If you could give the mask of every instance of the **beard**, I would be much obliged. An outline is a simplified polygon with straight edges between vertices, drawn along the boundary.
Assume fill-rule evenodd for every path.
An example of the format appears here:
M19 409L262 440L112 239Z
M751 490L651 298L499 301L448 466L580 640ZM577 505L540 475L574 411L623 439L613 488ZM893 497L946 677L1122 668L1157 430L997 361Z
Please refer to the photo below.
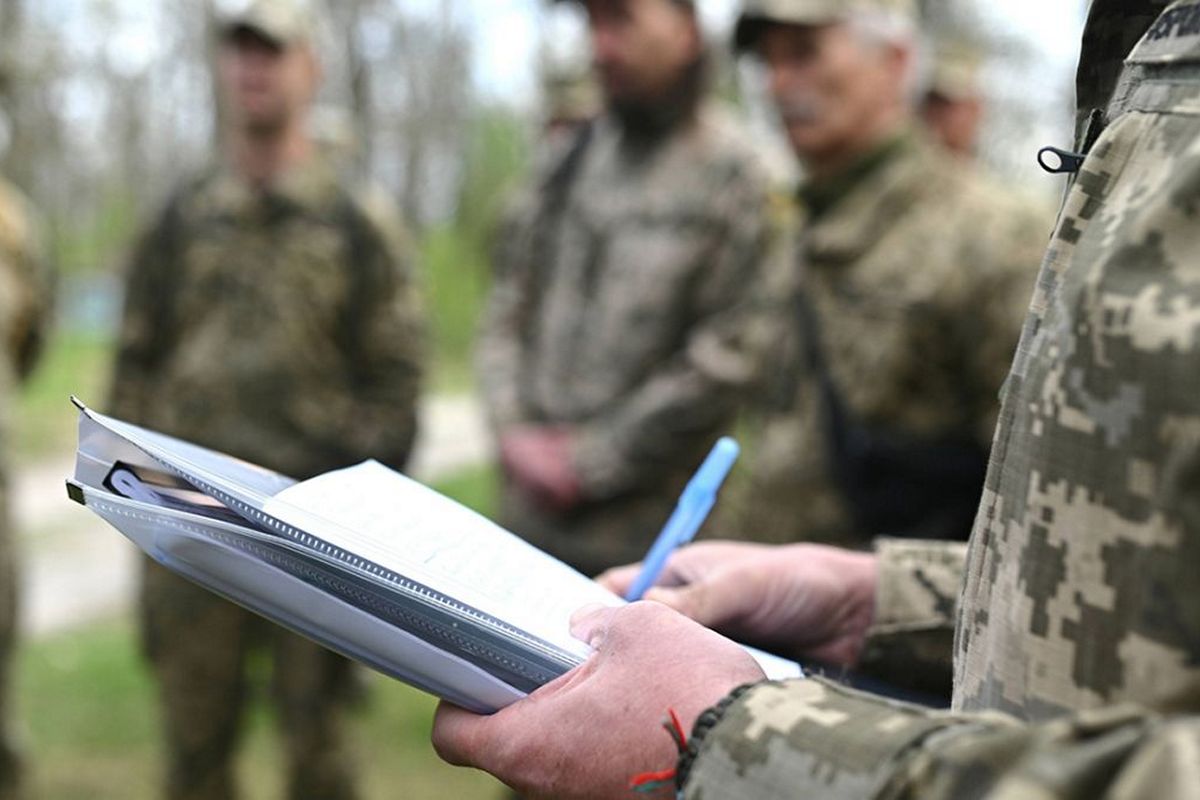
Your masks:
M283 114L251 114L242 116L240 126L245 134L255 139L270 139L278 136L287 128L287 116Z
M652 95L608 96L607 101L608 109L618 121L623 131L635 140L646 140L657 139L693 117L707 88L708 62L706 56L702 55L685 67L677 80L665 89Z

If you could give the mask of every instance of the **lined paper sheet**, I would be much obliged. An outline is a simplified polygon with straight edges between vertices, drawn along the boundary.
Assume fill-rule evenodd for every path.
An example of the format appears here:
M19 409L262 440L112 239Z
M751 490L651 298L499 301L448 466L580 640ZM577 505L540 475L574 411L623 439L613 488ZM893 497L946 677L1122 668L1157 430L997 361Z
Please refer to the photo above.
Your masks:
M590 653L589 647L569 634L569 619L576 610L587 605L619 606L625 601L558 560L536 548L482 516L373 460L350 468L331 472L291 487L267 501L263 511L291 525L513 625L582 659ZM797 664L747 648L773 680L801 676Z
M570 636L568 628L571 614L586 604L619 605L624 601L556 559L538 550L479 514L372 460L354 467L331 472L289 488L267 502L263 511L326 541L510 623L581 658L589 653L587 646Z

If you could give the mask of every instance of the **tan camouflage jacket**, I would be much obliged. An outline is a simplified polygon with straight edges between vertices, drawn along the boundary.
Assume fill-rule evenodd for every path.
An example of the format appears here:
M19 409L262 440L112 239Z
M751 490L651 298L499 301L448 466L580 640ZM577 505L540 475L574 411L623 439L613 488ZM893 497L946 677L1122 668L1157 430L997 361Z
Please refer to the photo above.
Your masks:
M1093 798L1200 798L1200 430L1200 1L1173 3L1135 48L1107 115L1111 121L1081 169L1060 215L1005 393L987 486L967 559L956 637L955 711L946 714L893 704L818 680L765 684L743 691L700 720L695 761L682 765L685 798ZM885 555L881 601L896 604L883 619L889 626L944 627L949 595L920 565L952 562L930 545L925 557Z
M720 435L729 431L737 404L757 370L755 339L759 265L767 248L766 179L744 131L713 106L707 106L651 144L631 144L611 117L595 122L583 148L569 150L542 179L537 202L526 202L526 219L510 222L498 247L497 282L479 341L478 369L495 432L521 424L571 426L578 436L574 459L586 501L566 517L544 513L510 491L505 502L505 523L520 534L584 569L611 565L640 557L670 510L683 483ZM578 160L563 182L563 163Z
M50 320L54 289L53 275L42 249L42 233L39 220L26 200L12 187L0 180L0 336L4 358L0 360L0 387L6 388L29 374L36 362Z
M421 323L410 260L396 212L383 208L376 195L365 201L340 185L329 165L319 161L288 172L268 191L255 191L223 169L212 170L182 189L136 248L128 277L125 315L110 405L113 414L303 479L371 456L398 467L405 463L415 432L416 403L421 366Z
M875 163L837 181L840 186L822 191L822 213L800 223L798 255L792 268L813 313L827 369L845 405L861 423L918 440L954 440L976 444L981 463L995 427L999 391L1014 352L1040 260L1053 224L1053 211L1023 200L915 132L907 134L867 160ZM865 548L879 531L859 531L833 478L822 394L808 358L798 309L788 294L780 311L791 329L773 349L782 402L760 414L750 477L721 533L767 542L818 541ZM925 535L967 537L972 498L962 498L955 531L925 531Z

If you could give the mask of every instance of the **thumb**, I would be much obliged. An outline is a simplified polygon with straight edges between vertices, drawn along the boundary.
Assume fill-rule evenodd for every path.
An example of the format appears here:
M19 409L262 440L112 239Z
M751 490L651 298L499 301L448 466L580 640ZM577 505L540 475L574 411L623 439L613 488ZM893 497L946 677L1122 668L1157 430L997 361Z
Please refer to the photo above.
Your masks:
M482 742L486 739L486 732L490 722L490 718L480 716L443 701L438 705L434 718L431 739L435 751L444 761L455 766L477 766L478 756Z

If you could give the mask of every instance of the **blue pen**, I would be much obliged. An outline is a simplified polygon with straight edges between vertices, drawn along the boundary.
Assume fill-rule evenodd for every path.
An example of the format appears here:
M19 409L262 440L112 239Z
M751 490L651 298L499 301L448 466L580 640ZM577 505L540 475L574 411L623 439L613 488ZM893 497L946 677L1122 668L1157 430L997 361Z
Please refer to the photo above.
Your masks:
M626 600L632 602L640 600L648 589L655 584L674 550L692 540L703 524L715 503L717 492L739 456L740 448L736 441L729 437L720 439L685 488L674 510L644 560L642 569L626 594Z

